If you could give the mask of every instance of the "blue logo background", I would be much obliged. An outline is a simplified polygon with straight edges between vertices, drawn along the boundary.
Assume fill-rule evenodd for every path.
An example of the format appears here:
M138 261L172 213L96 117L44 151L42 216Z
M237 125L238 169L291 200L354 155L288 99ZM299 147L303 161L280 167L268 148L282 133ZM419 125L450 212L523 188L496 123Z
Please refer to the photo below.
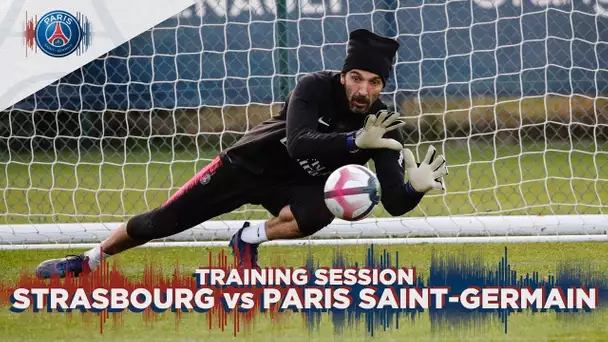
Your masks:
M35 31L36 42L41 51L50 56L55 57L64 57L69 55L77 49L82 38L82 29L80 24L76 17L65 11L56 10L47 13L38 20Z

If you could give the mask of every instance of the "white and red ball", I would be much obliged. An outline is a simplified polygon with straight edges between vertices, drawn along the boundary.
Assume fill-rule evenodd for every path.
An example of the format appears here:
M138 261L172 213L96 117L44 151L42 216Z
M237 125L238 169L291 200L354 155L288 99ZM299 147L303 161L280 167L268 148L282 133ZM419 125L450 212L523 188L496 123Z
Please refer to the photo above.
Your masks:
M371 214L380 201L381 197L381 191L380 184L375 174L370 170L364 166L351 164L336 169L328 178L325 184L324 193L325 203L332 214L341 219L352 221L360 220Z

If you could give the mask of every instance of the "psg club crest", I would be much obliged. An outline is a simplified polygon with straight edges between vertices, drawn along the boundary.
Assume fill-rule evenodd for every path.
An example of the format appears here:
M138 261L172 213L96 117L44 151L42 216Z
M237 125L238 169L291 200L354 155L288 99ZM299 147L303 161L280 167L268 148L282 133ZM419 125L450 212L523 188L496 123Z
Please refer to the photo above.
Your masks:
M25 38L27 47L33 50L37 48L47 55L55 58L65 57L75 52L79 54L87 50L90 45L91 38L90 23L86 17L79 13L75 15L61 10L55 10L44 14L41 18L28 19L26 14Z

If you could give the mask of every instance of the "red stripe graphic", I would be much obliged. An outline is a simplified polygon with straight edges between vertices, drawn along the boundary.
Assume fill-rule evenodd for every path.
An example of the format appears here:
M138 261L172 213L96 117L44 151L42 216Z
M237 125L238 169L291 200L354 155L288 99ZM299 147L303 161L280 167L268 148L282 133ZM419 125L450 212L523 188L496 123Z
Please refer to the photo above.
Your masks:
M139 279L134 279L121 272L116 261L110 266L104 259L99 268L93 272L78 278L71 276L62 279L54 278L49 280L39 279L30 271L23 271L17 282L13 284L0 283L0 305L11 305L11 297L17 289L64 289L68 295L68 306L78 289L90 295L95 289L126 289L129 294L138 289L146 289L152 293L157 288L163 293L168 290L187 289L194 293L202 288L212 289L214 293L208 296L213 297L215 304L205 312L195 312L188 310L190 314L203 315L206 321L205 326L209 329L218 329L225 332L231 330L234 335L250 327L253 320L257 315L266 315L273 321L280 319L279 303L273 304L266 310L262 310L262 304L260 299L265 288L275 288L283 298L290 288L279 285L259 286L221 286L205 285L200 288L191 268L186 270L175 264L172 276L163 276L163 270L156 265L145 266L143 276ZM227 274L235 268L236 263L234 257L221 250L214 255L209 251L208 256L208 265L204 269L222 270ZM234 309L225 308L222 302L225 294L235 294L238 293L253 293L254 307L248 310L241 309L238 304ZM99 315L99 331L103 334L105 322L111 317L115 325L122 325L124 312L132 310L127 309L117 312L111 312L107 308L102 311L94 313L87 309L87 314ZM162 311L154 311L151 304L140 312L146 322L153 323L158 315L163 315L163 312L172 312L172 307ZM56 310L51 313L47 312L49 296L43 295L44 308L39 311L36 315L57 314ZM176 315L176 328L178 328L180 320L185 313L179 309L173 311ZM296 287L299 296L303 298L303 288ZM79 314L81 309L74 309L70 315ZM32 312L32 305L23 312ZM196 309L196 303L192 299L191 304ZM228 327L230 318L232 318L232 327ZM88 300L93 303L92 297ZM232 260L229 264L228 258Z
M28 20L28 15L26 10L26 14L24 30L24 36L26 48L26 57L27 55L27 50L30 49L35 51L36 49L35 34L35 28L37 20L37 16Z
M222 164L221 158L219 157L214 158L211 162L198 173L193 177L174 194L162 205L165 206L169 204L179 197L192 188L198 183L199 183L205 174L209 173L209 176L213 175L217 169L217 168L221 166Z

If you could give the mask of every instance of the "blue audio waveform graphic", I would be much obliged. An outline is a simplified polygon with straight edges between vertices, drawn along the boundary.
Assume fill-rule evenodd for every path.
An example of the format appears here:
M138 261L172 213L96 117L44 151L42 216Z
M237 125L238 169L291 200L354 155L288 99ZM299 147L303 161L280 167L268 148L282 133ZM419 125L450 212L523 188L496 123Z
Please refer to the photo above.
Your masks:
M596 288L598 301L596 306L600 309L608 296L608 276L598 268L583 262L560 262L555 265L555 272L544 277L538 272L519 274L509 263L508 250L505 246L504 254L498 262L493 264L485 260L480 255L474 256L463 253L441 254L434 251L431 258L430 268L426 278L416 272L415 282L408 287L449 287L447 298L461 294L466 288L477 287L481 289L494 287L505 288L515 288L544 289L542 293L545 301L551 289L560 288L565 291L571 287ZM354 285L349 287L353 303L346 309L310 309L304 310L309 331L313 331L320 327L322 315L329 314L335 333L339 334L353 325L364 323L368 332L373 336L379 330L398 329L400 322L407 319L413 322L425 311L420 308L397 309L387 308L369 310L358 307L360 301L356 295L366 286ZM444 327L455 327L466 328L467 324L489 323L497 320L490 319L497 316L504 327L505 335L508 331L508 316L524 311L541 312L553 312L557 314L569 314L590 312L590 309L557 309L553 307L549 309L532 307L524 309L467 309L460 303L446 301L440 310L432 305L427 309L430 319L432 329L439 330ZM349 261L338 248L333 256L332 268L398 268L411 265L401 265L398 252L392 253L386 250L376 253L376 248L372 245L368 249L365 259L362 263ZM305 265L312 274L321 267L310 252ZM399 289L398 285L378 285L374 287L379 293L387 288ZM314 280L314 275L311 280L311 285Z
M82 31L82 36L80 44L76 54L80 55L90 48L92 39L91 24L87 16L79 12L76 15L81 25Z

